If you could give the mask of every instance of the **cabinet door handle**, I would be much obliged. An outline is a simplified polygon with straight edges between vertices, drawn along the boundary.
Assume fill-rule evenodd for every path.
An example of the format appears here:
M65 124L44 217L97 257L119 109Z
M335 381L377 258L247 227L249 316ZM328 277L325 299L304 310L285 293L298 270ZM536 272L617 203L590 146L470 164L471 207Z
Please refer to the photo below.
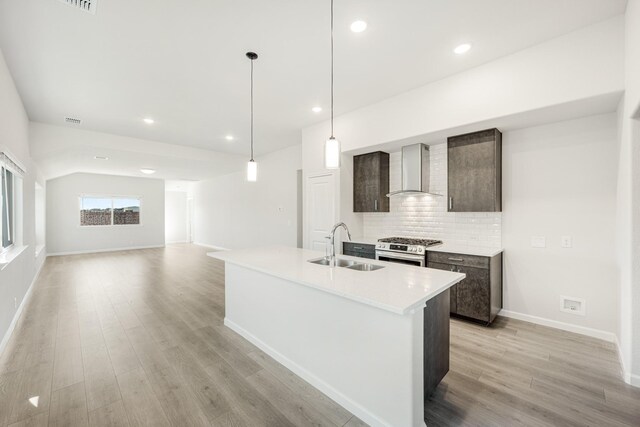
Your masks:
M450 211L454 208L452 207L453 205L452 197L449 197L449 211Z
M448 260L456 262L464 262L464 259L460 258L448 258Z
M353 246L353 249L359 250L363 250L365 248L358 246Z
M374 210L377 211L378 211L378 201L376 198L374 201Z

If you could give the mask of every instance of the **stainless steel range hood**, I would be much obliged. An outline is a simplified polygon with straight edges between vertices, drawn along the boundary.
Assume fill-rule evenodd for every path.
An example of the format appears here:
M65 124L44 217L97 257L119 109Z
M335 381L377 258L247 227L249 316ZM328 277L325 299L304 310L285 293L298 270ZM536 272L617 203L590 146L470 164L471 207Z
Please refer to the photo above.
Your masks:
M430 157L429 146L419 143L402 147L402 189L387 194L387 197L396 196L433 195L440 196L442 195L430 192Z

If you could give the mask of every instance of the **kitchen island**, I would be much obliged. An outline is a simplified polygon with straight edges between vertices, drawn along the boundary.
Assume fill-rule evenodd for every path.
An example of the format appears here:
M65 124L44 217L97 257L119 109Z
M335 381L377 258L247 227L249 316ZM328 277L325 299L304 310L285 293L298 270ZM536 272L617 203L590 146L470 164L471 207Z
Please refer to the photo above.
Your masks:
M371 263L384 268L373 271L360 271L345 267L332 267L308 262L322 257L323 253L287 247L268 247L208 253L212 257L225 261L225 324L370 425L385 426L424 426L425 368L430 369L430 355L446 353L448 368L448 289L464 278L464 274L377 261ZM342 260L363 262L358 258L340 256Z

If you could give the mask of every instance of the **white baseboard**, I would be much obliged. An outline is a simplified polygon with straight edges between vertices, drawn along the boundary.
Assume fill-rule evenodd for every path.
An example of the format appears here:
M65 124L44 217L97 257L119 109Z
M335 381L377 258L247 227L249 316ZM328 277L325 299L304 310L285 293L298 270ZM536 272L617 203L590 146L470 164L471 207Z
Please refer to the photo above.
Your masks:
M61 252L53 253L48 253L47 256L57 256L76 255L96 253L113 252L132 250L149 249L160 248L164 248L166 245L152 245L150 246L146 246L124 247L120 248L100 249L80 251Z
M184 244L191 243L186 240L182 240L178 241L167 241L166 240L165 245L172 244Z
M272 357L279 363L303 379L314 387L328 396L340 405L368 424L378 426L387 426L388 424L368 411L364 408L304 368L280 353L256 337L234 322L225 317L224 321L224 325L240 335Z
M15 313L13 318L5 334L0 343L0 356L2 356L7 345L24 308L28 301L32 293L33 287L37 280L44 265L45 262L41 263L36 272L33 279L18 308Z
M229 251L230 249L223 247L207 244L199 242L193 242L193 244L213 249L224 251Z
M497 314L506 317L521 320L536 324L579 334L584 335L614 343L618 340L614 333L591 328L580 326L558 321L506 310L503 309Z
M628 384L636 387L640 387L640 375L632 374L626 367L624 359L622 355L622 350L618 339L616 336L615 343L619 359L621 370L621 374L624 381Z

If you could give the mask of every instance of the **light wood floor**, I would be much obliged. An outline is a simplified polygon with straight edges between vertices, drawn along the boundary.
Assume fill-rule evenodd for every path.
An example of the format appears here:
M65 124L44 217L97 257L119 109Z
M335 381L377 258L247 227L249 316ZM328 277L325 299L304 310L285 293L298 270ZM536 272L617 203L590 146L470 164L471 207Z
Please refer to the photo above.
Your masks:
M223 264L205 256L206 249L186 244L158 249L53 258L48 259L11 340L0 360L0 426L148 425L283 426L360 426L361 421L222 325L224 309ZM619 378L617 358L613 348L604 342L502 318L491 329L457 321L452 321L452 369L426 406L425 417L428 425L469 425L478 426L547 425L640 426L640 390L629 388Z

